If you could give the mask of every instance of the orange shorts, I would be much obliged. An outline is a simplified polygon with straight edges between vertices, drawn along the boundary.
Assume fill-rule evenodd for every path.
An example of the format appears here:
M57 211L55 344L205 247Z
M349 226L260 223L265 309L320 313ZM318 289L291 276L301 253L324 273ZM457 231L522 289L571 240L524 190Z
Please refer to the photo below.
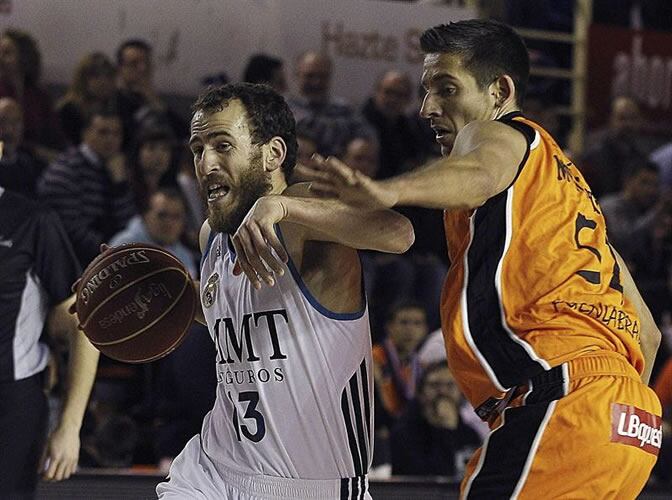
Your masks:
M655 393L643 383L635 370L620 354L601 353L575 359L554 368L531 381L527 392L501 413L483 445L470 460L461 487L461 498L480 499L518 498L523 499L555 498L576 499L635 499L643 488L657 459L662 439L661 405Z

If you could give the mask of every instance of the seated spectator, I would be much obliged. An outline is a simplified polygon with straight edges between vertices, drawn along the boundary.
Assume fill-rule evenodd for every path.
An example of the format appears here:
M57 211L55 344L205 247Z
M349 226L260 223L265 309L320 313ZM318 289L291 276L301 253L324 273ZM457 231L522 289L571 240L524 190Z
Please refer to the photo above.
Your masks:
M36 148L34 152L47 161L53 158L56 154L55 150L63 149L64 139L48 93L40 86L39 82L41 74L41 56L36 42L32 36L25 32L13 29L6 29L0 37L0 97L11 97L19 103L23 112L25 140L29 147Z
M198 272L196 267L194 254L179 241L185 228L186 215L185 204L180 193L176 188L159 188L150 196L148 205L141 217L137 216L131 219L127 227L110 240L110 245L114 246L133 242L150 243L161 246L176 256L185 266L194 279L198 279Z
M127 415L113 413L103 418L101 422L97 424L92 435L84 440L80 460L80 464L85 467L116 468L130 468L133 464L133 457L139 437L137 424Z
M370 293L371 309L371 319L374 330L380 330L388 309L394 303L401 300L416 300L423 304L428 315L430 328L436 328L439 324L439 304L442 285L447 269L446 264L433 253L438 251L443 255L447 254L444 236L436 232L436 227L442 224L442 211L411 207L403 207L398 210L411 220L416 231L416 241L405 255L392 255L366 251L359 252L364 266L365 284ZM344 152L340 157L343 162L371 177L375 177L379 164L379 148L375 138L368 136L355 137L347 142ZM301 173L314 167L312 160L307 165L296 169L300 173L294 176L295 183Z
M659 172L661 187L664 191L672 190L672 142L661 146L652 152L649 158L657 167Z
M623 174L623 187L617 192L606 196L600 200L600 205L607 224L610 243L628 260L632 251L631 246L637 244L632 234L641 230L648 231L652 226L659 208L657 204L659 192L658 172L655 166L644 160L629 166Z
M586 148L576 162L595 196L599 198L611 193L620 191L623 185L623 174L628 165L641 162L646 159L645 149L641 142L641 135L643 120L640 105L635 99L627 96L620 96L612 100L608 126L591 134L586 141Z
M173 458L181 451L192 436L200 432L204 416L211 410L215 400L216 388L216 353L206 327L194 323L188 335L177 349L165 358L159 361L155 387L155 415L156 453L160 470L167 472Z
M288 99L288 103L296 119L298 129L302 127L312 131L317 144L317 151L324 156L334 156L342 153L348 141L354 137L370 136L372 132L361 117L347 104L343 100L329 96L332 74L332 61L328 56L313 51L309 51L301 55L297 60L297 65L295 74L298 91L298 95Z
M250 57L244 71L243 78L244 82L270 85L277 93L284 94L287 90L287 83L284 70L284 64L281 59L265 54L255 54Z
M205 208L205 201L196 178L193 162L193 152L186 146L178 148L179 164L177 178L177 183L187 206L187 222L185 231L184 242L189 248L198 253L200 253L199 243L198 238L201 227L206 217Z
M342 160L349 166L361 172L370 177L375 177L379 167L379 146L376 140L372 137L355 137L347 143L346 147L342 155Z
M131 39L123 42L117 50L117 71L118 77L116 98L124 130L124 147L131 145L139 128L149 123L166 125L170 127L177 138L188 137L188 125L178 114L171 110L158 93L153 82L154 69L152 48L146 41L138 39Z
M625 175L625 183L622 192L605 197L600 205L607 222L607 231L610 241L624 258L638 287L657 322L664 310L669 310L670 292L669 288L670 264L672 257L672 201L668 195L659 196L658 173L655 166L645 161L628 169Z
M415 396L417 380L420 374L420 366L416 351L428 334L426 314L423 305L413 302L400 302L391 309L385 325L385 338L373 347L374 375L383 406L382 410L386 412L394 418L401 416L409 403Z
M161 186L177 187L177 171L179 167L173 151L174 136L170 128L160 125L151 125L140 128L129 152L128 161L129 179L136 205L141 212L145 209L152 194Z
M462 395L445 361L427 367L418 383L417 395L404 414L391 429L391 439L392 473L398 475L446 476L457 481L462 478L466 464L473 453L482 443L478 434L460 419L460 409Z
M311 170L318 168L313 159L313 155L317 154L317 143L311 131L303 127L297 127L296 134L298 146L297 155L297 161L290 180L290 184L302 182L310 181L311 177Z
M106 111L96 111L87 118L83 133L83 140L79 147L60 157L47 168L38 186L40 195L60 216L83 268L98 255L100 245L126 226L131 217L137 213L129 187L126 160L121 153L122 127L119 117Z
M94 52L83 57L78 64L75 70L72 82L65 95L57 104L57 111L62 129L69 144L73 146L80 145L82 132L86 115L96 108L116 109L115 96L115 77L116 71L114 65L104 53Z
M422 163L423 156L422 147L422 138L418 137L418 131L406 113L412 97L413 87L409 76L399 71L392 70L385 73L378 81L373 96L368 98L362 109L363 116L376 132L380 149L380 167L375 178L387 178L408 171Z
M0 187L23 195L35 200L37 196L37 182L45 167L44 163L36 158L30 151L23 147L23 114L21 108L13 98L0 98L0 139L4 144L4 152L0 159Z

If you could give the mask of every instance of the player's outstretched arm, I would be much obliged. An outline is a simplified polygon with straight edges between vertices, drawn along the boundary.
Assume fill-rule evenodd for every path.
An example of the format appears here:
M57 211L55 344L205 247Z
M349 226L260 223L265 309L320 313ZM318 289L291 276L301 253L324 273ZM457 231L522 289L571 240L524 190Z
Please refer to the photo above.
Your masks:
M450 156L441 158L423 167L403 175L380 181L375 181L332 158L321 162L325 175L313 181L312 186L315 191L336 197L349 204L362 207L376 208L408 205L444 209L470 209L479 207L487 200L506 189L514 180L528 145L523 135L508 125L495 121L471 122L458 133Z
M651 374L656 355L661 341L662 336L649 309L642 298L625 263L619 254L614 250L615 255L619 265L622 278L623 288L624 295L634 306L640 320L640 345L645 361L645 366L641 376L643 382L648 385L650 381Z
M336 243L355 249L367 249L390 253L404 253L414 242L413 227L408 219L392 210L384 209L367 210L351 206L336 199L317 198L306 184L297 184L290 187L281 195L273 195L260 198L249 212L232 240L237 253L237 272L243 271L258 289L261 285L259 278L272 286L274 282L273 273L282 274L283 270L280 260L287 261L286 251L275 231L275 225L281 221L298 225L304 229L303 239ZM275 250L276 257L270 250Z
M73 295L53 308L48 319L48 328L51 335L67 337L70 344L67 390L57 426L49 437L40 467L44 479L57 481L67 479L75 471L79 457L80 445L79 435L84 415L95 377L99 355L99 351L91 344L82 331L77 328L77 318L67 310L75 302L75 295Z

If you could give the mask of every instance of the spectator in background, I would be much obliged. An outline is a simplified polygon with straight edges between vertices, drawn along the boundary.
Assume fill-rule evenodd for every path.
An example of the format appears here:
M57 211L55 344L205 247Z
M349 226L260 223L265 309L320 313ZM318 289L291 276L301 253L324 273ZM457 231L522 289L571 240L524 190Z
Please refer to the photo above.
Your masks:
M287 82L284 70L284 65L282 59L265 54L255 54L250 57L243 74L243 81L248 83L263 84L270 85L277 93L284 94L287 90Z
M112 62L104 53L94 52L82 57L75 70L72 81L64 96L57 104L57 111L62 129L69 144L73 146L79 145L82 139L81 135L86 115L96 108L105 108L116 109L115 94L115 79L116 71Z
M313 155L318 152L317 149L317 143L310 131L302 127L300 128L297 127L297 141L298 145L297 158L297 162L304 165L308 165L311 163Z
M670 294L669 287L669 270L672 254L672 202L667 195L659 199L658 171L654 165L644 161L626 169L623 190L619 193L607 196L600 203L601 208L607 222L607 232L610 241L623 257L644 299L648 305L655 319L659 321L663 312L669 309Z
M416 230L416 240L407 253L403 255L393 255L369 251L361 251L360 255L364 266L365 281L367 288L371 293L371 320L374 330L381 330L383 319L387 317L388 309L396 302L403 300L413 300L422 303L429 318L430 328L436 328L439 324L439 305L441 290L447 267L437 254L445 255L445 239L435 231L436 225L442 223L442 211L411 207L402 207L398 211L410 219ZM347 143L341 160L350 167L375 179L379 166L379 147L374 137L354 137ZM304 166L296 167L299 174L304 173ZM306 170L311 170L312 160Z
M142 215L132 218L126 228L113 237L110 241L110 245L114 246L132 242L150 243L161 246L176 256L185 265L193 279L198 279L198 272L196 267L194 254L180 242L185 227L186 217L185 204L180 192L176 188L160 187L150 195L147 206Z
M161 361L139 366L145 388L133 410L143 438L141 442L149 447L162 468L167 470L173 457L177 455L192 436L199 431L202 419L214 402L215 374L214 368L215 353L206 329L201 326L193 325L187 339L177 350ZM126 228L111 239L110 245L118 245L135 242L149 243L163 247L177 257L185 266L194 280L199 278L195 255L180 240L184 231L186 219L185 203L180 192L175 187L160 187L149 196L148 204L141 217L134 217ZM123 388L123 380L115 383ZM113 385L116 381L110 380L107 385Z
M317 151L324 156L334 156L342 154L348 141L354 137L368 136L372 134L362 118L347 104L343 100L330 96L330 91L333 67L331 59L327 55L312 51L308 51L297 58L295 75L298 95L287 99L297 123L297 128L305 128L311 130L317 143Z
M646 158L640 139L643 121L640 105L634 98L626 96L619 96L612 100L608 126L591 134L586 141L586 148L577 161L577 163L594 195L598 198L608 194L620 191L623 185L623 176L626 166L640 162Z
M115 413L104 416L99 423L97 423L93 433L83 441L81 462L84 467L118 468L130 468L133 464L133 455L139 439L139 430L135 421L126 415Z
M177 186L177 177L179 165L173 151L174 136L170 128L164 125L155 125L151 124L139 130L131 146L128 159L128 168L131 187L138 210L142 211L146 208L152 194L161 186Z
M419 380L416 398L409 405L408 409L393 427L391 433L392 474L397 475L447 476L455 480L461 479L467 462L472 454L482 444L478 434L460 419L460 409L462 395L445 361L427 367Z
M293 171L289 183L293 184L301 182L310 182L312 171L319 168L315 163L313 157L317 152L317 143L314 136L310 130L303 126L297 127L296 134L298 147L297 154L297 162Z
M0 159L0 187L16 192L32 199L37 198L37 182L43 171L45 164L23 147L23 114L21 108L13 98L0 98L0 141L4 142L4 151Z
M217 380L216 373L216 353L206 327L199 324L194 323L185 339L175 351L159 362L156 384L156 410L155 414L156 454L159 460L159 470L167 472L173 458L178 455L191 437L200 432L203 419L212 408L215 400Z
M600 205L607 222L608 232L610 241L626 260L630 260L633 249L632 245L637 245L633 233L642 231L646 233L652 226L659 210L657 203L659 192L659 178L656 166L643 159L625 168L623 175L623 187L619 191L606 196L600 200Z
M11 97L19 103L23 112L25 139L28 146L35 149L34 153L40 156L47 161L53 158L56 154L54 150L60 150L64 145L64 140L49 96L39 83L41 72L41 56L36 42L32 36L25 32L13 29L7 29L0 36L0 97Z
M421 140L417 135L417 130L406 113L412 97L413 86L408 75L396 70L392 70L383 74L376 84L374 95L367 100L362 109L363 116L376 132L380 146L380 167L376 177L381 179L393 176L407 171L420 164L422 160Z
M672 190L672 141L671 143L665 144L653 151L650 155L650 160L657 166L660 176L660 180L661 186L665 191Z
M183 240L191 249L198 250L198 234L205 216L203 204L199 189L194 177L193 158L190 151L186 147L181 155L175 144L175 139L172 130L165 125L150 123L140 128L130 150L128 163L130 182L137 208L140 212L144 212L152 194L162 187L169 187L179 190L185 200L186 216L186 224Z
M132 142L139 127L146 123L165 124L172 129L176 137L186 137L188 133L188 127L185 121L169 108L165 102L159 95L154 85L153 78L154 70L152 48L146 41L138 39L131 39L123 42L119 47L116 54L118 79L116 96L124 129L124 144L127 148Z
M342 155L342 159L346 164L370 177L375 177L379 167L379 157L380 149L376 140L372 137L355 137L348 142Z
M60 215L80 263L84 267L99 254L99 246L124 227L137 212L129 186L125 156L121 153L122 127L119 117L106 111L95 111L87 118L82 135L83 140L79 147L60 157L47 168L38 186L39 195Z
M393 418L398 418L406 409L408 402L415 398L416 383L420 373L420 366L416 351L428 334L427 319L425 309L421 304L412 302L400 302L391 308L385 326L385 338L373 347L374 373L375 379L383 406L383 410Z

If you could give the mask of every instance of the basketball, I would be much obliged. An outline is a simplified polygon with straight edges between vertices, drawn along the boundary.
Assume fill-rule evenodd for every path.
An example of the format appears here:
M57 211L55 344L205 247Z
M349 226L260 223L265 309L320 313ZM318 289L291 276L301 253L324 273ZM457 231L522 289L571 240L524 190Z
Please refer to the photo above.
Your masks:
M185 336L194 318L197 304L196 292L188 272L182 263L169 252L157 246L136 243L110 248L101 253L85 270L76 290L76 309L81 328L94 346L110 358L129 363L142 363L159 359L177 348Z

